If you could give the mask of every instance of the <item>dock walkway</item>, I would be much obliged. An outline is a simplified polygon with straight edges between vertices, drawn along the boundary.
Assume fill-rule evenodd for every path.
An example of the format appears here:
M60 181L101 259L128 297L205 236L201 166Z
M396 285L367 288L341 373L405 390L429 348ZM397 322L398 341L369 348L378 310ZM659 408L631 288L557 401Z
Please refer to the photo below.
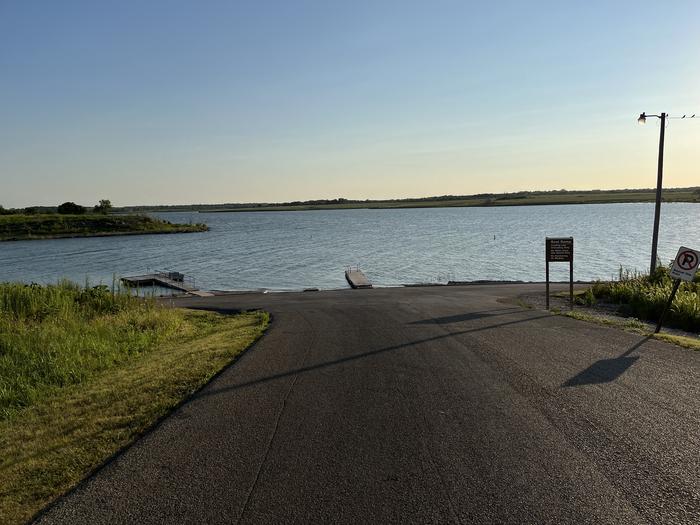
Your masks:
M156 272L142 275L126 277L122 277L121 281L128 286L132 287L149 286L154 285L172 289L201 297L209 297L213 295L212 293L200 290L194 286L194 279L186 279L184 275L173 272Z
M346 279L350 285L354 289L365 289L373 287L370 281L358 267L349 267L345 272Z

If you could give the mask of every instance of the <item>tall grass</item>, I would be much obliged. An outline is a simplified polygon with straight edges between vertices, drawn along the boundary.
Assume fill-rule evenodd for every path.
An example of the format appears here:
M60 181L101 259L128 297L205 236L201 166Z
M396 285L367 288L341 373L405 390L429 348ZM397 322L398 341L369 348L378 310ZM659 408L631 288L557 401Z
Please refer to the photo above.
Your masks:
M597 301L602 301L619 304L621 313L634 316L640 319L657 321L662 313L673 287L673 281L669 274L669 268L664 266L658 266L655 272L650 275L632 272L620 269L618 281L595 283L584 298L589 303ZM682 282L666 318L665 324L686 330L696 332L700 332L700 275L697 275L694 283Z
M167 414L183 399L199 388L261 336L270 318L264 312L251 312L228 316L206 312L162 308L152 301L111 293L106 287L90 288L64 283L53 287L0 285L3 348L0 352L0 383L3 393L0 417L0 523L8 525L26 523L47 503L74 486L99 464L135 439L160 418Z
M54 285L0 283L0 419L10 418L19 410L32 404L48 395L57 388L79 383L138 354L146 352L164 339L189 331L188 323L181 312L161 307L152 300L130 296L126 293L112 291L105 286L83 287L67 281Z

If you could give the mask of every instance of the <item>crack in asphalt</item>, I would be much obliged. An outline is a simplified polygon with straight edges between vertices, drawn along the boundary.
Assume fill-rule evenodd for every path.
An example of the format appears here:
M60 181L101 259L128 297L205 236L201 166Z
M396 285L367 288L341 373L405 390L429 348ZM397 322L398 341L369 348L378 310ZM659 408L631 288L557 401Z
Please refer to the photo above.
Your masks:
M282 404L276 418L274 426L263 457L259 465L253 482L244 502L243 507L236 523L240 523L244 518L253 494L256 489L264 467L268 459L271 448L278 431L282 417L287 407L287 402L296 383L301 372L295 374L282 400ZM306 322L312 335L312 341L307 347L302 360L302 365L305 363L312 348L315 346L318 339L318 335L309 321L302 313L301 318Z

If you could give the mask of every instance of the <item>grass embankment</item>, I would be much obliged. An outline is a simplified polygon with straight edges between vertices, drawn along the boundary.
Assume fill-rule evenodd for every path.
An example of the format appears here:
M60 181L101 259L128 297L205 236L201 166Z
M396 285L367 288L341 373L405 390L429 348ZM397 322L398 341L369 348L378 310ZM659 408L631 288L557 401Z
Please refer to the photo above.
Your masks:
M670 295L673 284L667 267L661 266L651 275L630 273L621 270L618 281L596 283L584 293L578 296L578 300L584 304L592 306L599 302L611 303L619 306L619 314L657 322ZM700 273L694 283L682 282L671 307L665 319L665 325L692 332L700 332Z
M105 287L83 289L76 285L66 283L55 286L0 284L0 523L23 523L53 499L73 486L99 464L129 443L187 396L202 386L217 372L261 336L268 322L267 313L255 312L231 316L166 308L153 301L112 293Z
M13 214L11 215L0 215L0 241L74 237L119 235L138 234L171 233L202 232L209 228L203 224L175 224L143 215L108 215L96 214L78 215L44 214L31 215Z

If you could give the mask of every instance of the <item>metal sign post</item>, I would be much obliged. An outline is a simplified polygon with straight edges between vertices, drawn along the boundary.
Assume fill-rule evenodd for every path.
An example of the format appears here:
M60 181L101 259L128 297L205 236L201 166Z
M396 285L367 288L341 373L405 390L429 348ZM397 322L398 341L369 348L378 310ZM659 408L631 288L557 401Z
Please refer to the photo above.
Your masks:
M686 247L681 247L678 252L671 268L670 275L675 281L671 293L657 324L654 334L660 331L665 317L672 304L680 284L681 280L692 282L695 276L700 260L700 252Z
M550 305L550 293L549 262L569 262L570 267L569 278L570 307L573 311L573 268L574 246L574 241L573 237L561 238L552 238L546 237L546 308L549 309Z

